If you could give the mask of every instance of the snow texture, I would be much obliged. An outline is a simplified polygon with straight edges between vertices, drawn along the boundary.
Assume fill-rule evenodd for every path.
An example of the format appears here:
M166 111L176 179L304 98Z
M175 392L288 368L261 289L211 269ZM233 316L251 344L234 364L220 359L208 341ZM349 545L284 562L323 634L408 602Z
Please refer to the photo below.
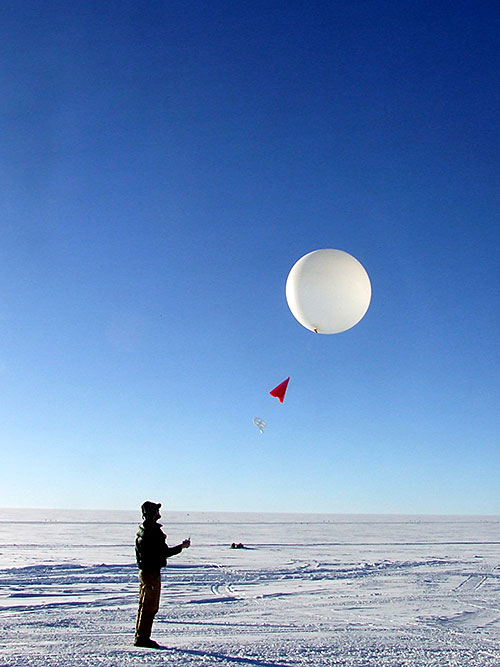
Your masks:
M167 513L162 520L172 546L191 534L192 548L171 559L164 573L161 606L153 628L153 637L162 645L162 650L140 649L132 646L138 587L133 545L138 519L137 513L119 512L32 510L0 510L0 667L116 666L127 665L296 667L305 665L376 666L451 666L484 667L500 666L500 517L424 517L194 513ZM231 542L244 543L244 549L230 549Z

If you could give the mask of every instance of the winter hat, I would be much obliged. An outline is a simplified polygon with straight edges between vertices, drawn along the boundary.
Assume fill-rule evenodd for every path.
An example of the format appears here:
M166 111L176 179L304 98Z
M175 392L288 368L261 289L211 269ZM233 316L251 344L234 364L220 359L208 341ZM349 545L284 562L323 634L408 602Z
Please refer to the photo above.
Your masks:
M141 507L142 515L144 519L154 516L161 506L161 503L155 503L151 501L145 501Z

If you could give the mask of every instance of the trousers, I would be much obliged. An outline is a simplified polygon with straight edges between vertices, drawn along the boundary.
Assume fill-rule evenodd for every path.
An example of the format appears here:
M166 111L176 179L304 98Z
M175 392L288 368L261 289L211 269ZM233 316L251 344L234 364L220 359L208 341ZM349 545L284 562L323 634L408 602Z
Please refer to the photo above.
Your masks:
M139 604L136 622L135 641L150 639L154 618L159 608L161 588L161 575L160 571L147 572L140 569L138 575L140 584L139 595Z

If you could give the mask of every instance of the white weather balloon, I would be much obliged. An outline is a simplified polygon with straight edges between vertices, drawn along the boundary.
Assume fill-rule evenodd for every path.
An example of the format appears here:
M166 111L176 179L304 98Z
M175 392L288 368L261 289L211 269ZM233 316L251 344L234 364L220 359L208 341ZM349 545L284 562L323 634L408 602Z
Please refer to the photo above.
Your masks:
M306 328L317 333L328 334L339 333L352 327L362 319L368 309L371 298L371 285L367 272L358 260L348 253L341 250L331 249L321 249L306 254L296 262L290 271L286 283L286 297L289 308L296 319Z

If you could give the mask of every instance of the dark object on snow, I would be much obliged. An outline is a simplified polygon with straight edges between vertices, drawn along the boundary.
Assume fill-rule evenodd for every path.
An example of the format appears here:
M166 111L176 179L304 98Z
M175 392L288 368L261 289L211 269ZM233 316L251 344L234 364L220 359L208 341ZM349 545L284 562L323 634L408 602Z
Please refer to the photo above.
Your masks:
M231 548L234 549L240 549L245 548L243 544L241 542L239 543L234 543L234 541L231 545Z

